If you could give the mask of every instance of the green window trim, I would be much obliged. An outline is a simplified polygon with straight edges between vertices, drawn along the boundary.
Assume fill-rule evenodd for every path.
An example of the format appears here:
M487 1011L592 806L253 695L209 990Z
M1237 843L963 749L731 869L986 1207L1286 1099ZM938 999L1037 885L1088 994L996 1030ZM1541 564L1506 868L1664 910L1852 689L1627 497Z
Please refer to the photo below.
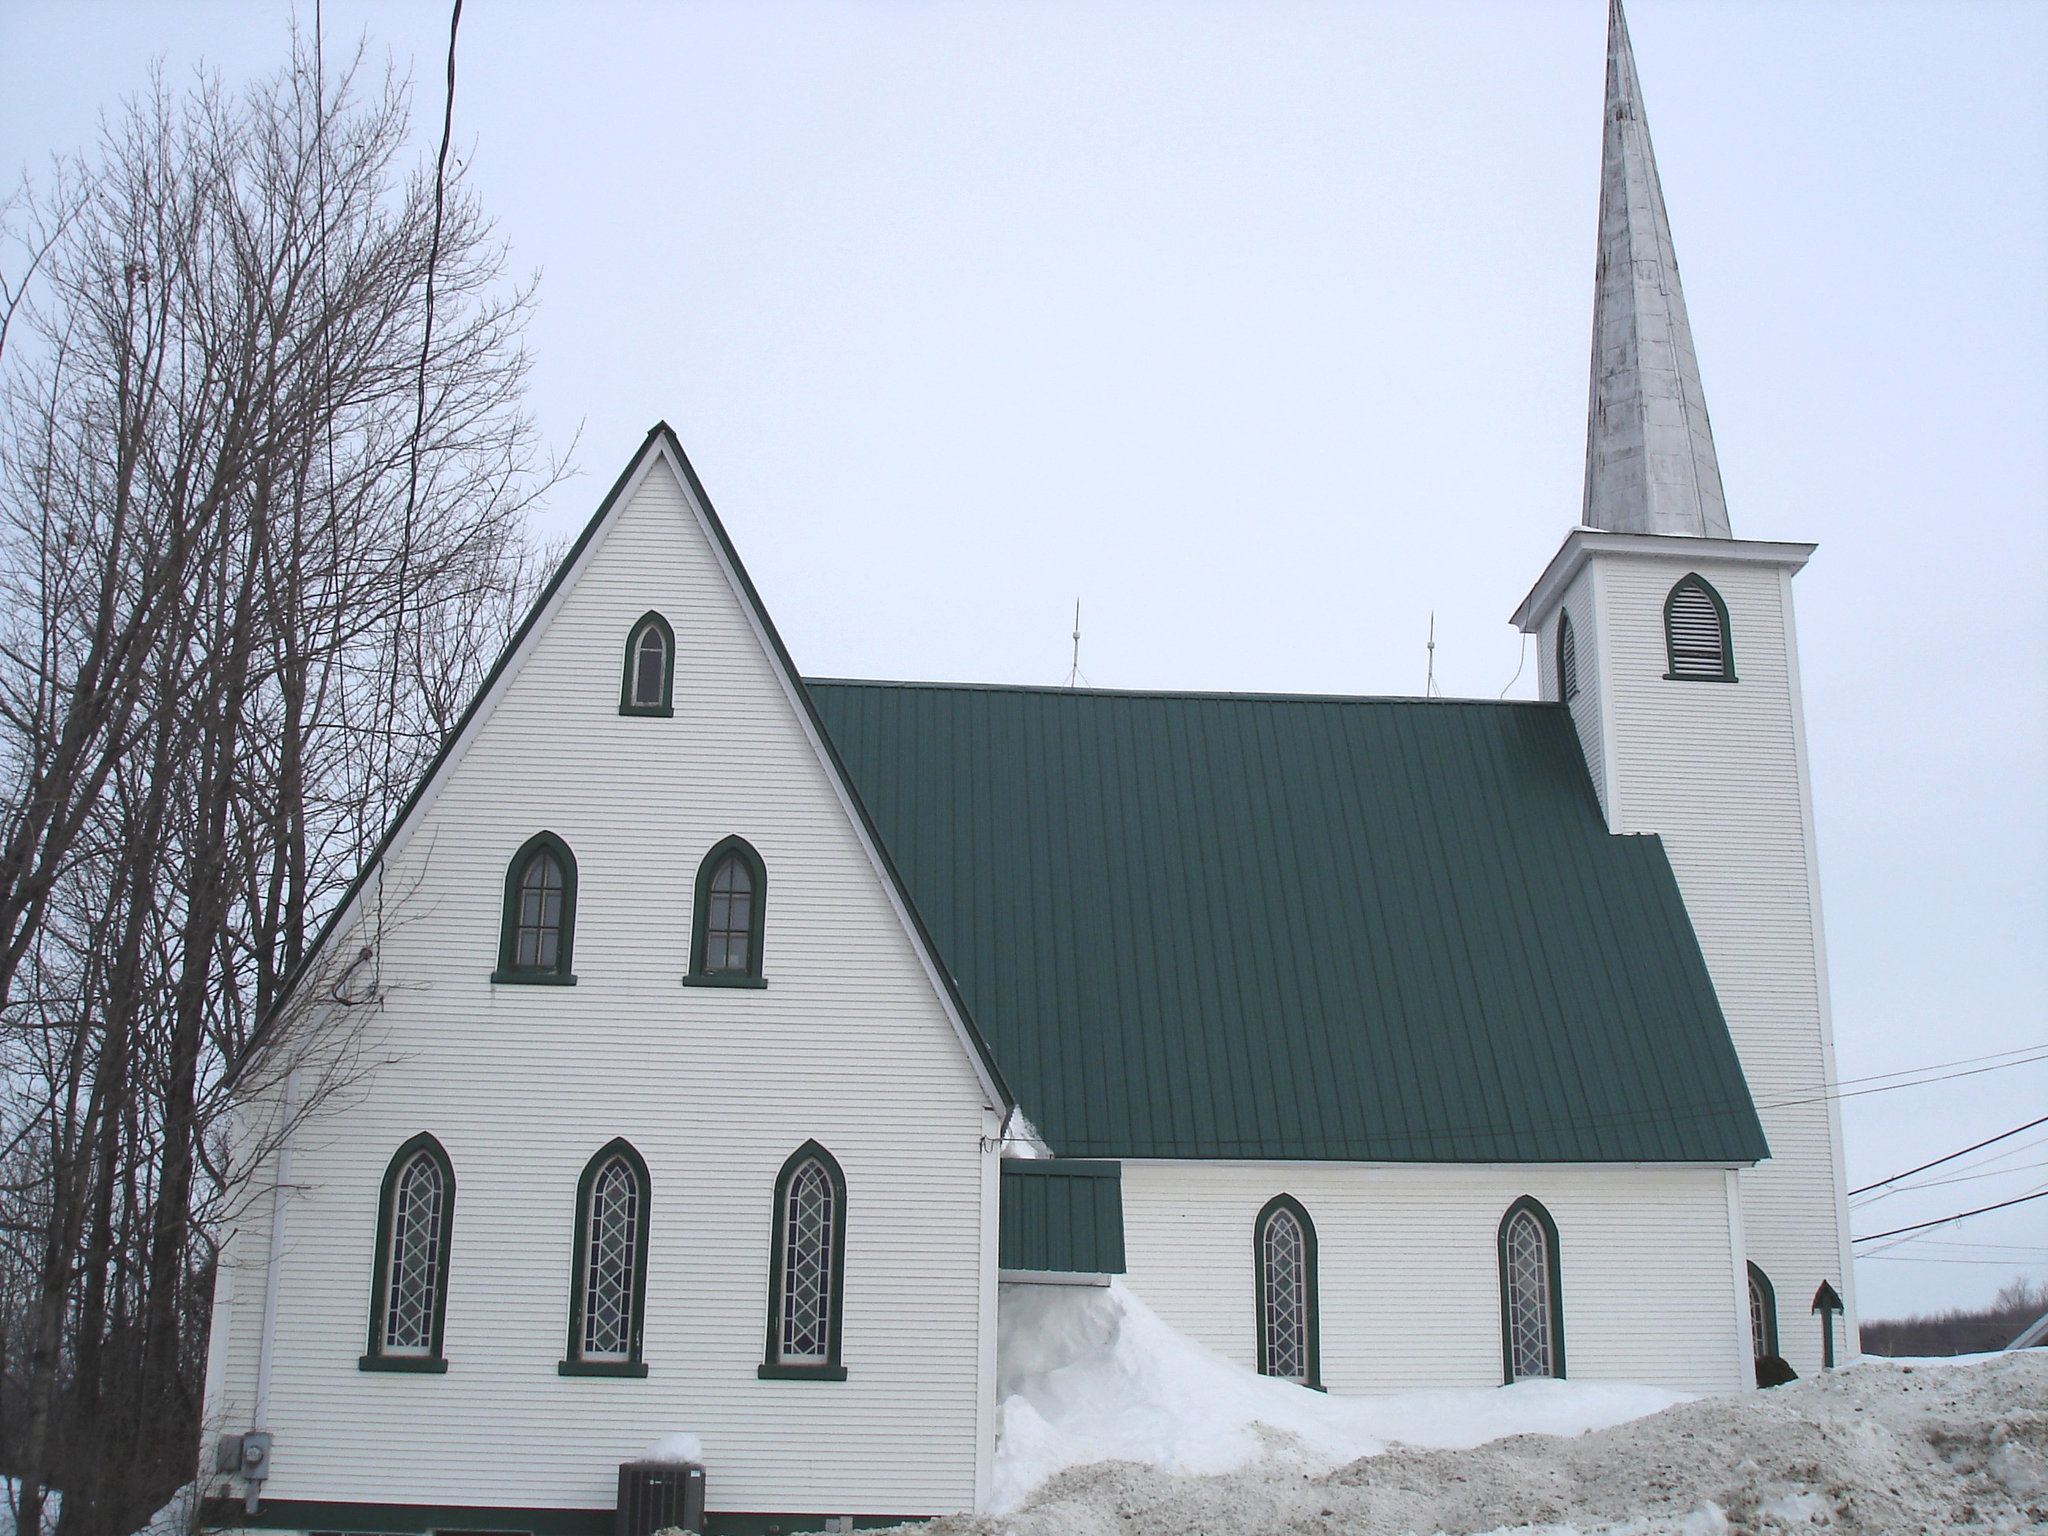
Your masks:
M572 966L578 880L576 860L568 845L555 833L543 830L523 843L509 862L505 875L498 966L489 979L495 984L576 986L577 982ZM563 877L557 962L552 966L521 966L516 963L521 881L524 870L533 857L542 852L550 853L557 862Z
M1306 1333L1306 1378L1300 1384L1317 1391L1326 1391L1320 1379L1320 1349L1317 1239L1314 1222L1301 1202L1284 1192L1271 1198L1260 1210L1253 1225L1253 1253L1258 1369L1261 1375L1270 1375L1268 1327L1269 1302L1264 1247L1268 1224L1282 1210L1293 1217L1303 1238L1304 1294Z
M1777 1310L1774 1287L1766 1273L1752 1261L1746 1265L1750 1291L1761 1315L1761 1329L1752 1329L1753 1345L1757 1333L1761 1332L1762 1355L1780 1356Z
M1674 584L1667 596L1664 607L1664 626L1667 648L1667 669L1663 680L1732 683L1738 682L1734 667L1731 623L1726 603L1715 587L1697 572L1687 574ZM1721 667L1719 672L1680 671L1677 637L1674 627L1674 606L1683 592L1695 591L1705 596L1712 606L1718 622L1720 634Z
M422 1132L405 1141L390 1159L381 1184L374 1252L367 1348L357 1365L361 1371L436 1374L447 1372L444 1347L456 1183L451 1161L442 1145L430 1133ZM391 1247L398 1179L422 1152L436 1163L442 1182L442 1196L436 1232L436 1274L428 1353L424 1355L400 1355L384 1353L385 1326L390 1290Z
M1571 703L1580 692L1577 639L1568 610L1560 609L1556 640L1556 667L1560 702Z
M758 1379L842 1381L848 1378L841 1356L847 1198L844 1174L833 1155L816 1140L808 1140L784 1161L776 1179L770 1254L767 1327L764 1359L757 1371ZM782 1354L783 1279L786 1260L786 1220L790 1184L800 1169L815 1159L829 1179L833 1200L826 1348L824 1361L783 1361Z
M642 1358L649 1238L651 1227L651 1181L645 1162L635 1148L624 1138L613 1138L587 1161L578 1182L572 1245L567 1348L557 1372L563 1376L645 1377L649 1372ZM635 1241L629 1310L627 1355L624 1360L583 1359L582 1344L587 1287L590 1205L596 1179L616 1158L626 1164L636 1184Z
M759 989L769 985L762 974L765 930L766 881L765 865L757 851L745 838L732 834L711 847L700 863L694 887L689 968L683 985ZM744 970L707 971L708 931L712 905L712 881L721 864L731 855L739 856L753 883L749 913L748 964Z
M676 655L674 633L667 620L658 612L649 610L630 627L626 643L619 710L620 715L664 718L673 716L672 698ZM639 651L650 628L661 638L664 654L659 703L635 702L636 664Z
M366 1354L358 1358L359 1371L413 1374L447 1374L448 1363L444 1358L391 1356Z
M1559 1236L1556 1224L1544 1205L1533 1197L1524 1195L1513 1202L1504 1213L1497 1229L1497 1243L1504 1384L1513 1384L1517 1379L1514 1369L1510 1293L1509 1228L1518 1214L1527 1211L1537 1219L1544 1233L1547 1277L1553 1377L1532 1379L1566 1379L1566 1358Z

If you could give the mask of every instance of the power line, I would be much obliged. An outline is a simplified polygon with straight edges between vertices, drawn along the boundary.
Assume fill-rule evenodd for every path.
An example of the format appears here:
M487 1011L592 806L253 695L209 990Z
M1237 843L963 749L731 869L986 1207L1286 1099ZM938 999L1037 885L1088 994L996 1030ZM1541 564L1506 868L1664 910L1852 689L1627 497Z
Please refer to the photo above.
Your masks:
M1960 1174L1944 1179L1914 1184L1863 1200L1855 1207L1860 1210L1868 1207L1880 1199L1950 1186L1960 1183L2003 1177L2047 1167L2048 1161L2037 1161Z
M1838 1082L1836 1092L1813 1095L1807 1097L1775 1100L1758 1104L1758 1109L1776 1109L1850 1098L1907 1088L1911 1088L2048 1061L2048 1046L2035 1046L2021 1049L2040 1052L2017 1060L1998 1061L1991 1065L1972 1067L1967 1070L1946 1072L1939 1066L1917 1069L1921 1073L1936 1073L1940 1075L1920 1076L1901 1082L1880 1082L1875 1078L1848 1080L1852 1082L1878 1082L1877 1086L1842 1091ZM1910 1076L1905 1072L1879 1075L1885 1078ZM1964 1061L1943 1065L1964 1066ZM1967 1060L1986 1060L1990 1058L1973 1058Z
M1940 1071L1953 1067L1972 1066L1981 1062L2000 1062L2003 1058L2048 1052L2048 1041L2021 1047L2016 1047L1982 1056L1879 1074L1867 1075L1859 1078L1838 1080L1838 1086L1883 1081L1892 1078L1915 1076L1925 1072ZM2006 1063L2010 1065L2019 1065L2025 1063Z
M2048 1189L2041 1189L2032 1193L1994 1204L1936 1219L1850 1239L1854 1243L1862 1243L1913 1232L2048 1197Z
M2048 1114L1970 1146L1910 1169L1904 1172L1848 1192L1851 1197L1884 1187L1959 1158L2035 1127L2048 1123Z

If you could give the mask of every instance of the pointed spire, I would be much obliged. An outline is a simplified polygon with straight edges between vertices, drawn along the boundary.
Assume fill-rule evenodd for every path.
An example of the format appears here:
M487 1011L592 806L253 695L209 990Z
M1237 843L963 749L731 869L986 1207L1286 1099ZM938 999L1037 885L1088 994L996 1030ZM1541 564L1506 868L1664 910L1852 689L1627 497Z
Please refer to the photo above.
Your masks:
M1732 535L1671 237L1621 0L1610 0L1599 239L1583 523L1610 531L1728 538Z

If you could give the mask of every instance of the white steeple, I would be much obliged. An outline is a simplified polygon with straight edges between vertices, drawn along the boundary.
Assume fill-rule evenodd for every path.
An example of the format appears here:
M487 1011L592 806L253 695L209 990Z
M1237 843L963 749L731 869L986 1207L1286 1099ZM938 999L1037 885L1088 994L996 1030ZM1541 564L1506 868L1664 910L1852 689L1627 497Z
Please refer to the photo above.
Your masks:
M1621 0L1610 1L1599 235L1583 524L1613 532L1732 537L1705 401Z

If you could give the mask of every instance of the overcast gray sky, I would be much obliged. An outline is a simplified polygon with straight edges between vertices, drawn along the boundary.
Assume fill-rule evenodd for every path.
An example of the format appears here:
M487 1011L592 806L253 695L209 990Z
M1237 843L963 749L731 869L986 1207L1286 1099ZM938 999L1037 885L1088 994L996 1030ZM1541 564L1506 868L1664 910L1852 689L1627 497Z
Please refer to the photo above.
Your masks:
M542 272L534 403L551 444L582 434L583 477L556 495L543 534L579 526L649 424L676 425L801 667L812 674L1061 682L1074 600L1084 602L1082 670L1097 685L1419 693L1433 612L1439 684L1451 695L1532 694L1508 615L1579 513L1606 7L1601 0L1404 4L469 4L462 23L456 137L520 267ZM1797 593L1841 1071L1850 1080L2048 1043L2048 77L2048 6L1633 0L1631 24L1737 536L1818 541ZM179 81L202 59L236 81L281 61L289 4L0 3L0 170L79 146L156 58ZM2048 1111L2048 1062L1844 1100L1850 1185L1866 1183ZM2016 1272L2048 1278L2048 1200L1950 1228L1858 1266L1865 1315L1979 1301ZM419 78L421 120L438 120L447 7L326 0L329 57L361 36ZM1991 1176L1857 1206L1858 1233L1946 1214L2048 1185L2048 1135L2032 1132Z

